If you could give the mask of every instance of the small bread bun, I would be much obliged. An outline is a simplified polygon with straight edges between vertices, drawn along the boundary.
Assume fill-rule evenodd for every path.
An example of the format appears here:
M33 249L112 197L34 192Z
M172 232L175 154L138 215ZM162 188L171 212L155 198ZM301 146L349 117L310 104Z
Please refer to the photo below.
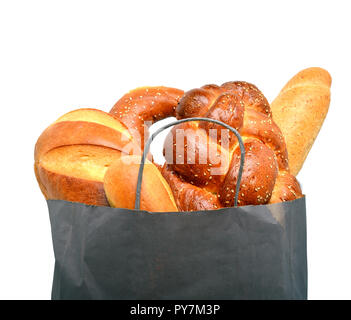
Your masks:
M104 188L109 204L113 207L134 209L136 194L137 180L140 163L140 156L123 156L114 162L105 173L104 182ZM144 168L141 190L141 198L140 209L152 212L174 212L178 211L172 192L168 184L156 166L148 160L146 160Z

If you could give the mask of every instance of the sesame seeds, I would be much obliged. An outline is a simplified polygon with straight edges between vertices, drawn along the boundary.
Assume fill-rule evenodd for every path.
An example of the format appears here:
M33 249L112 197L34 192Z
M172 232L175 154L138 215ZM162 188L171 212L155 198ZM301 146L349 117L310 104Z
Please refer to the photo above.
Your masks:
M278 141L283 138L271 118L270 109L264 97L257 88L244 84L237 85L233 83L225 88L220 92L212 89L208 91L214 96L219 95L226 90L236 90L238 99L235 104L219 105L221 109L225 109L228 120L237 115L228 113L238 112L238 118L245 116L244 123L240 118L241 124L236 125L246 141L245 146L251 159L251 168L244 168L259 172L259 175L253 175L253 180L249 181L252 175L246 178L246 170L243 180L248 184L242 183L240 192L241 204L261 204L267 202L271 196L271 186L276 175L271 169L278 170L280 176L282 172L282 164L288 161L284 156L285 146ZM154 121L163 118L171 109L176 110L175 99L179 101L182 97L169 96L173 104L166 111L162 105L164 99L166 99L163 89L158 92L154 89L145 89L133 93L131 98L128 94L116 113L127 124L136 123L135 127L140 128L142 122L154 115ZM189 183L202 187L210 184L211 188L203 188L208 192L224 187L226 191L222 193L222 203L233 203L232 199L235 193L235 184L222 185L229 168L233 173L238 167L237 161L229 161L228 166L219 178L211 175L211 167L217 167L217 161L201 167L193 158L193 164L189 158L189 166L183 168L190 170L189 180L194 179ZM294 184L287 186L287 182L284 186L287 197L291 197L294 192ZM208 110L214 98L210 97L208 106L201 104L201 110ZM230 145L229 153L231 160L234 156L232 151L234 147ZM197 101L189 102L194 109ZM228 98L222 100L223 103L228 103ZM221 139L217 138L217 144L222 143ZM252 139L261 143L251 143ZM235 168L230 168L230 163L234 164ZM190 156L185 153L184 159ZM268 152L267 147L273 151ZM222 156L216 152L217 157ZM241 197L247 197L244 201ZM238 161L239 156L235 153ZM274 150L274 156L271 155Z

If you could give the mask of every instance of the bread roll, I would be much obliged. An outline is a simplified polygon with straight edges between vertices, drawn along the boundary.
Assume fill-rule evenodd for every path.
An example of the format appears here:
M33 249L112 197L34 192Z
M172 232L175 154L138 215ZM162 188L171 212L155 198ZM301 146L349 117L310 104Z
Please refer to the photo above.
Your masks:
M134 209L136 194L137 180L140 163L140 156L123 156L112 164L107 171L104 178L104 187L108 201L112 207ZM154 164L147 160L146 160L143 173L143 177L141 189L141 198L140 209L152 212L174 212L178 211L172 192L168 184Z
M35 147L35 172L40 187L46 199L57 199L84 203L92 205L108 206L108 202L105 196L103 185L104 175L109 166L125 152L132 150L131 146L138 148L133 143L131 136L126 127L111 115L102 111L94 109L80 109L68 113L60 118L46 129L39 138Z
M282 131L287 146L290 170L291 174L297 175L301 168L320 130L328 111L330 100L330 96L331 76L326 70L314 67L303 70L296 75L286 84L277 97L271 104L273 119Z

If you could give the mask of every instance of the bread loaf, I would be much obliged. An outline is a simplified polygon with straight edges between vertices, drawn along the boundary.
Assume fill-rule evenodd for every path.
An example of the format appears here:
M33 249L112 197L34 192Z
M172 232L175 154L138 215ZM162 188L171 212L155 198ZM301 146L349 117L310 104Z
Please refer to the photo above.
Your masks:
M277 97L271 104L273 119L282 132L286 142L289 159L290 170L293 175L297 175L301 168L320 130L328 111L330 100L330 95L331 77L326 70L319 68L308 68L300 72L291 79L283 88Z
M104 188L109 202L112 207L134 209L136 194L137 180L140 163L140 156L123 156L112 164L107 171L104 178ZM141 189L141 194L140 209L152 212L173 212L178 211L171 189L155 165L151 162L146 160L144 168Z
M107 206L108 202L105 196L103 185L104 175L109 166L125 152L128 153L140 149L132 143L132 138L127 128L111 115L102 111L94 109L80 109L68 113L61 117L44 131L39 138L35 147L35 172L40 187L46 199L55 199L72 201L95 205Z

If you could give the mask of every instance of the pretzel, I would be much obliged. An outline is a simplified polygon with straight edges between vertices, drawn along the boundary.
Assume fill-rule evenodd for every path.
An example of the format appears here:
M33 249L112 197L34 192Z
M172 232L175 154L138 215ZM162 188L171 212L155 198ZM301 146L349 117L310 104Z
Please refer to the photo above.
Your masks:
M133 137L134 141L140 145L143 149L144 144L144 140L148 138L148 128L154 123L168 117L175 116L175 109L180 99L183 95L184 91L177 89L160 86L158 87L142 87L132 90L119 99L110 111L110 113L126 126Z

